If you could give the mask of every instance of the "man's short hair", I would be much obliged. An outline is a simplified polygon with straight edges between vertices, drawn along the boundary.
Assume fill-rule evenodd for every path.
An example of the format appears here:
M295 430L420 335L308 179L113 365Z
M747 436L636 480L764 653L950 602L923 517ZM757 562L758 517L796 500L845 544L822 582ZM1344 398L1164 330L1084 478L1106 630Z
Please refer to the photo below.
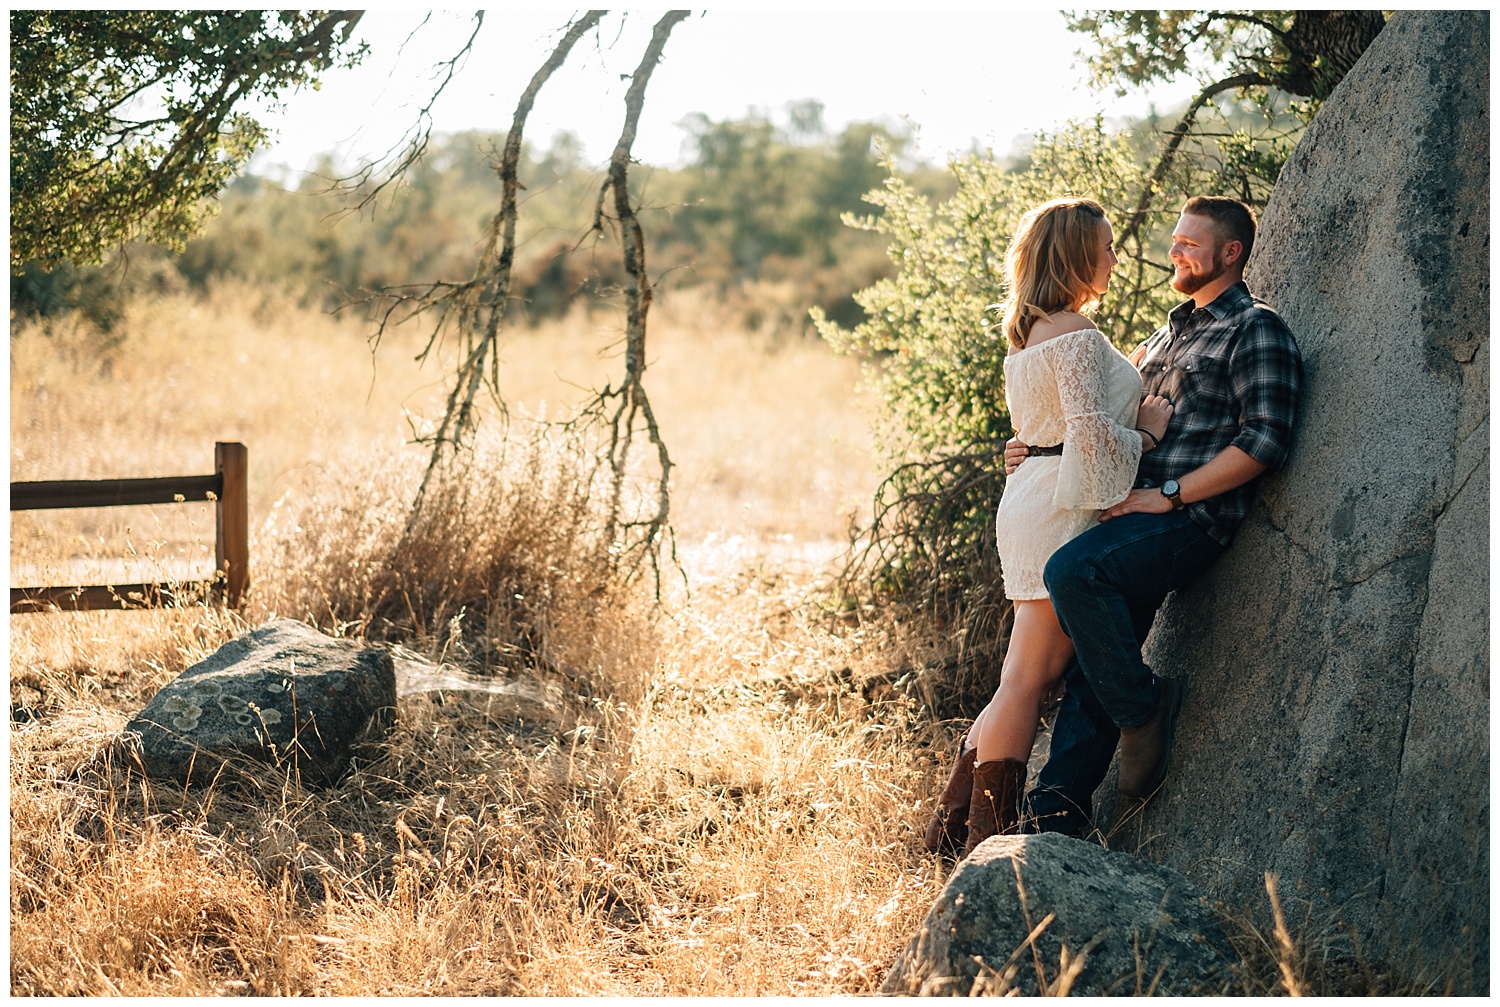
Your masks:
M1239 241L1243 247L1240 266L1247 262L1254 242L1257 225L1253 211L1245 204L1229 197L1211 196L1195 196L1188 200L1183 209L1183 213L1207 217L1213 220L1220 248L1229 241Z

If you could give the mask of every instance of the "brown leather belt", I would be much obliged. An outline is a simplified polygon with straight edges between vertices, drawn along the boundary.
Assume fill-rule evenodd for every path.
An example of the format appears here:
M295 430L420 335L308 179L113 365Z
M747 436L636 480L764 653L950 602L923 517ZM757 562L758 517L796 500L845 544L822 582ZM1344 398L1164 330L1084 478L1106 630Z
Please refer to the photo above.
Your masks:
M1028 456L1057 456L1063 454L1063 444L1045 447L1032 445L1028 446L1027 451Z

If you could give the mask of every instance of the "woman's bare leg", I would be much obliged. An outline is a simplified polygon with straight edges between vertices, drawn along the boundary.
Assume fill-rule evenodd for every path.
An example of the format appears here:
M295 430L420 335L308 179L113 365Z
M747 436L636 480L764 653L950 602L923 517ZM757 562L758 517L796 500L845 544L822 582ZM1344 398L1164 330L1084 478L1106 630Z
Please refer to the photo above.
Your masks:
M1062 632L1049 598L1014 602L1014 621L1002 669L1001 682L993 698L975 721L966 744L977 746L977 763L1008 759L1026 762L1029 758L1043 704L1065 671L1073 653L1072 641Z

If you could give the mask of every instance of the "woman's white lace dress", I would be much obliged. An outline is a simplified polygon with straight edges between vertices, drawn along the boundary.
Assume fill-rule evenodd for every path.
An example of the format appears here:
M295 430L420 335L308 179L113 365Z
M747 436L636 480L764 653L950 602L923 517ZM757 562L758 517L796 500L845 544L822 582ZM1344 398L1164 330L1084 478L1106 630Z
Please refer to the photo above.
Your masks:
M1041 573L1053 551L1095 523L1099 511L1123 500L1135 481L1142 443L1135 427L1142 386L1138 370L1096 329L1083 329L1010 352L1004 363L1006 401L1018 439L1032 446L1065 445L1062 454L1029 456L1007 480L997 516L997 543L1006 595L1015 601L1048 598Z

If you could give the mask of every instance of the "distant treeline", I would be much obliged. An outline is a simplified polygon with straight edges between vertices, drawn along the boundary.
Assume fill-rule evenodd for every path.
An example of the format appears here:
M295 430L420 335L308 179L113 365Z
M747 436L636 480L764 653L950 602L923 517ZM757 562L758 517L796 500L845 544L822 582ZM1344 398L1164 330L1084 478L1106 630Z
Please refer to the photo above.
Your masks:
M915 187L940 200L954 189L951 172L906 159L909 135L875 123L856 123L832 133L823 125L821 104L811 101L789 105L784 123L759 114L719 122L697 113L686 121L688 164L676 169L636 165L631 176L648 242L648 267L661 288L710 284L753 325L777 314L800 327L814 304L844 324L855 324L862 314L850 295L893 271L880 235L843 226L841 214L873 212L860 197L884 183L891 163ZM33 266L12 279L12 311L23 315L80 311L108 331L124 297L150 290L204 289L227 278L265 284L331 308L391 287L463 280L470 275L501 196L496 165L505 134L469 132L435 137L424 159L358 213L347 209L374 185L338 184L338 169L328 160L292 188L253 173L236 178L221 195L218 217L180 254L134 245L104 267L62 267L48 274ZM584 162L577 138L560 133L544 151L527 145L522 164L521 247L512 290L517 319L537 319L564 312L580 299L608 298L623 278L616 237L589 233L603 166Z
M854 294L896 273L885 234L844 225L844 215L869 216L881 212L861 197L886 185L892 174L935 206L957 192L962 162L978 159L1005 173L1025 173L1031 154L974 152L950 165L935 166L909 157L910 135L901 128L861 121L830 132L816 100L790 104L778 120L759 112L719 122L697 113L684 120L686 163L682 168L633 165L631 183L648 244L647 266L660 291L709 284L729 314L752 327L767 323L807 329L811 307L846 329L865 320ZM11 279L12 316L81 313L106 334L113 327L127 298L141 293L204 290L226 279L266 286L329 309L367 301L380 290L468 279L502 195L497 170L504 133L465 132L434 137L423 159L357 211L376 183L345 180L330 158L291 186L251 172L234 179L219 197L218 213L180 255L156 246L129 245L104 266L62 266L50 273L30 264ZM520 249L512 284L513 317L524 324L613 297L624 279L616 235L589 232L605 165L585 161L577 137L561 132L544 150L525 144L521 166ZM1226 102L1216 113L1220 128L1188 141L1178 174L1199 178L1195 191L1229 192L1259 206L1302 125L1293 114ZM1162 133L1177 117L1153 114L1113 128L1142 165L1153 161ZM1097 195L1101 179L1084 169L1065 182L1068 191Z

